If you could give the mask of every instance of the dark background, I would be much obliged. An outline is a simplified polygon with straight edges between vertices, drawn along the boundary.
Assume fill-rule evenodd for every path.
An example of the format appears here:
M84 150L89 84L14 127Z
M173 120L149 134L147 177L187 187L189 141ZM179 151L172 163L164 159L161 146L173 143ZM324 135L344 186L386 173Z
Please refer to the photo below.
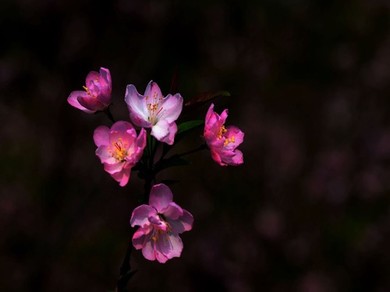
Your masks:
M114 288L130 232L128 221L143 187L142 182L134 173L126 188L121 188L103 169L96 155L92 134L97 125L111 125L105 115L88 115L68 105L66 99L71 91L81 89L87 73L102 66L110 69L113 82L113 113L119 119L129 120L124 100L125 86L133 82L141 93L152 78L159 84L164 94L169 92L172 76L178 75L178 91L187 99L206 91L228 90L232 96L215 100L217 112L229 107L228 124L238 125L247 135L241 147L246 162L240 167L219 167L206 151L191 156L192 166L167 170L159 178L180 179L179 183L172 186L175 201L195 216L194 230L183 234L184 248L181 258L162 264L145 260L139 251L133 254L131 263L139 271L130 282L131 291L291 291L313 292L334 291L390 291L390 106L389 102L390 66L389 2L385 0L315 1L304 0L224 1L144 1L114 0L99 4L95 1L3 0L0 5L1 40L0 45L0 231L0 291L107 291ZM202 143L200 130L177 146L177 152L193 148ZM203 118L207 110L207 104L189 114L188 118Z

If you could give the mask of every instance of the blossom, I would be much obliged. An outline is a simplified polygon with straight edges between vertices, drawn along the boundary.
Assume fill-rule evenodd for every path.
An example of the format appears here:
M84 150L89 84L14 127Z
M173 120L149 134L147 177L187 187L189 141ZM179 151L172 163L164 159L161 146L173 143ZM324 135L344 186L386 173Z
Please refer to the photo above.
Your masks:
M151 134L158 140L166 143L170 145L174 144L174 138L177 131L177 126L175 122L181 113L183 105L183 97L178 93L174 95L169 94L164 98L157 83L150 81L146 88L144 95L139 94L134 85L131 84L126 87L125 102L127 103L131 119L134 124L140 127L147 128L151 128Z
M109 173L115 180L119 182L120 186L124 186L127 184L130 177L131 168L134 167L141 157L146 144L146 132L143 128L137 138L136 131L131 123L124 121L118 121L112 125L111 129L105 126L101 126L95 129L93 137L96 145L97 146L96 155L100 158L101 162L104 166L105 171Z
M112 85L110 71L105 68L100 68L100 72L92 71L87 75L86 80L86 84L84 87L83 85L84 91L73 91L69 96L67 100L70 105L87 113L94 113L97 111L101 111L108 107L111 102L111 95Z
M229 112L225 109L219 116L214 110L214 104L211 104L206 115L204 131L204 138L210 150L213 159L221 166L232 165L238 165L243 163L243 155L241 151L236 149L243 141L244 137L244 133L238 128L234 126L225 127L224 125Z
M163 263L174 257L180 257L183 248L183 244L179 234L192 229L193 217L190 213L182 208L172 201L173 195L169 187L164 184L157 184L152 187L149 199L149 205L144 204L134 209L130 221L131 226L140 226L132 238L133 245L137 250L142 249L143 256L147 259L153 261L157 259L158 262Z

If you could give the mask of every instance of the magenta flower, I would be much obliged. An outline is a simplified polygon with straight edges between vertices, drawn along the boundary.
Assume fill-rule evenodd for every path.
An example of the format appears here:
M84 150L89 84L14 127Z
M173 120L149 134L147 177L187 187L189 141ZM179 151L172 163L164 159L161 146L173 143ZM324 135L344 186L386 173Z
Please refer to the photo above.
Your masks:
M126 87L125 102L127 103L131 119L134 124L140 127L151 128L151 134L158 140L166 143L170 145L174 144L174 138L177 131L177 126L175 122L181 113L183 105L183 97L178 93L174 95L169 94L164 98L157 83L150 81L146 88L144 95L138 93L134 85L131 84Z
M241 151L236 149L243 141L244 137L244 133L239 128L232 126L225 128L224 124L228 115L228 112L226 108L219 116L214 110L214 104L211 105L205 117L204 138L210 150L213 159L221 166L234 165L238 165L243 163L243 155Z
M134 209L130 221L131 226L141 226L135 233L132 239L133 245L137 250L142 249L143 256L147 259L153 261L157 259L158 262L163 263L174 257L180 257L183 248L183 244L179 234L192 229L193 217L190 213L182 208L172 201L173 195L170 189L164 184L157 184L152 187L149 199L149 205L142 205Z
M92 71L87 75L86 80L86 84L84 87L83 85L84 91L73 91L69 96L67 100L70 105L87 113L94 113L97 111L101 111L108 107L111 102L111 90L112 88L110 71L104 68L100 68L100 73Z
M104 166L105 171L109 173L115 180L119 182L120 186L124 186L128 183L130 176L131 168L135 166L138 161L142 157L143 151L146 145L146 131L142 128L138 137L135 129L129 122L119 121L112 125L111 129L105 126L101 126L95 129L93 138L96 145L97 146L96 155L100 158L101 162Z

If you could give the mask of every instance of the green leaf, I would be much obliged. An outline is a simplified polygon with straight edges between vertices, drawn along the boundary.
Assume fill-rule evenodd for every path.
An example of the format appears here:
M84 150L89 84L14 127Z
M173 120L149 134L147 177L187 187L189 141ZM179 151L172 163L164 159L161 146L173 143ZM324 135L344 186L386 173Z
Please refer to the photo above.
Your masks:
M184 122L179 125L178 126L178 130L177 134L183 134L181 133L186 132L200 126L204 124L204 121L202 120L192 120L190 121Z

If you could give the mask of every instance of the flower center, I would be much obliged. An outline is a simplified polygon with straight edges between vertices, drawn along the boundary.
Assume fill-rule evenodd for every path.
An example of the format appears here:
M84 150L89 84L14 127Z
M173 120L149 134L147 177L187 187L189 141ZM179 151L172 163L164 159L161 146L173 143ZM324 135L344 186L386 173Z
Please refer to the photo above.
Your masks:
M224 147L225 147L230 143L234 143L235 141L235 137L233 136L229 137L231 138L226 138L224 142Z
M125 161L126 156L127 158L128 153L121 140L119 140L113 144L114 148L112 154L112 155L116 160L121 162Z
M217 136L218 139L221 139L227 131L225 127L223 126L225 125L222 125L219 130Z
M157 93L154 93L152 99L153 100L149 103L147 103L147 109L149 113L148 120L148 121L154 125L158 122L158 116L161 112L163 109L163 107L160 107L160 104L163 99L161 98L163 97L158 97ZM146 101L148 101L149 97L150 96L146 96Z
M95 98L96 96L92 94L89 88L85 86L83 86L83 88L89 96Z
M172 228L168 222L166 222L165 216L162 214L158 214L158 216L160 220L159 224L154 224L154 230L152 238L152 240L156 242L161 234L169 232L173 231L172 230Z

